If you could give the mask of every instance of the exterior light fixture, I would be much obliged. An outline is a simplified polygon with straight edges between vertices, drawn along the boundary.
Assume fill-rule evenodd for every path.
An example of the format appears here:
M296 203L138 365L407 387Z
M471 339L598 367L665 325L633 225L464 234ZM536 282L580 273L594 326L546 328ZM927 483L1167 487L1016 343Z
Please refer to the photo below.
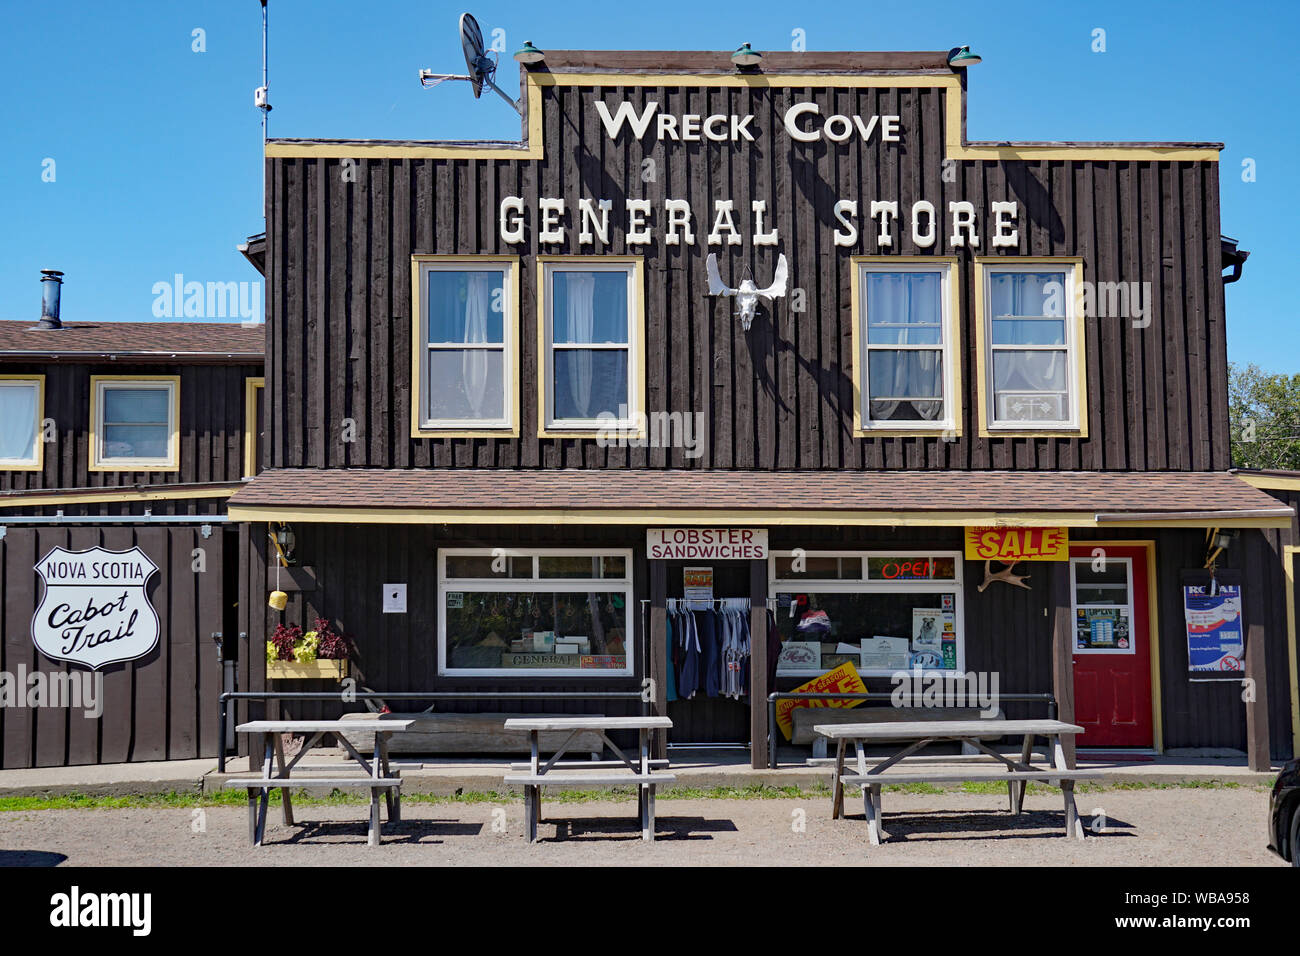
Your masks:
M757 66L760 62L763 55L753 50L749 42L746 42L731 55L731 59L734 64L739 67L748 67Z
M524 46L513 55L515 60L522 64L529 65L541 62L545 57L544 52L537 48L529 41L525 41Z
M963 45L950 51L948 58L948 62L951 67L962 69L980 63L983 59L976 54L972 54L968 45Z

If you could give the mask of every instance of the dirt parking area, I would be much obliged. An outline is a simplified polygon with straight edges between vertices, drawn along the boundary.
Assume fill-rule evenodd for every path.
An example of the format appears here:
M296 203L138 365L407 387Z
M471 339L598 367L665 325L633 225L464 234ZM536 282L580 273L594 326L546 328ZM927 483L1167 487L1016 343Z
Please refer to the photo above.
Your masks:
M1265 848L1266 790L1242 789L1111 790L1079 794L1079 809L1085 821L1101 831L1081 843L1065 836L1059 795L1030 794L1020 818L1008 814L1005 796L950 791L942 794L885 793L885 824L891 839L879 848L869 846L860 800L849 800L847 819L830 820L830 799L659 799L657 841L646 845L639 838L634 800L544 804L540 843L524 844L522 803L403 802L403 822L386 826L382 848L365 846L364 805L296 806L297 825L282 825L278 806L271 807L265 848L249 847L246 809L223 806L194 809L93 809L0 812L0 865L337 865L786 865L924 865L1285 866Z

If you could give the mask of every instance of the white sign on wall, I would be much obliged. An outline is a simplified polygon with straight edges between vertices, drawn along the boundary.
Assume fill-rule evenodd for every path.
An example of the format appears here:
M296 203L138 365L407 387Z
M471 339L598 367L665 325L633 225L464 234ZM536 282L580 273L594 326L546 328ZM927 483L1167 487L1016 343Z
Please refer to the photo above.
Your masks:
M693 528L670 528L666 529L648 529L647 534L647 557L651 559L722 560L765 560L768 556L767 529Z
M382 609L383 613L407 613L407 585L403 583L384 583Z
M73 662L96 670L107 665L140 658L150 653L157 644L160 632L159 619L146 594L146 583L158 569L151 559L137 547L119 552L98 547L76 552L55 546L34 568L44 583L44 594L34 613L31 628L33 643L48 658Z

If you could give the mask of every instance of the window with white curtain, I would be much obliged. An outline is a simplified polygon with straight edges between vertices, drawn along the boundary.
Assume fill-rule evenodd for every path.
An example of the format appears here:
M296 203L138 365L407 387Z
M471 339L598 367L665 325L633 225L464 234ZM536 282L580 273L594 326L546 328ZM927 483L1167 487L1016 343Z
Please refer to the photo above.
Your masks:
M1054 268L1043 263L1010 267L989 267L986 272L984 335L988 344L985 360L988 364L990 426L1020 428L1036 426L1074 427L1078 420L1075 364L1074 269Z
M942 261L909 264L876 261L860 263L858 279L861 408L860 418L863 429L949 430L955 428L955 361L950 262Z
M639 271L635 260L601 261L599 257L577 257L560 260L543 260L541 274L543 314L541 371L544 430L593 430L615 423L634 425L637 419L640 372Z
M13 469L35 468L41 465L40 443L43 391L43 378L38 376L30 377L15 377L0 377L0 468Z
M417 296L419 357L416 431L509 430L515 429L516 348L515 264L513 260L459 260L436 257L418 258Z

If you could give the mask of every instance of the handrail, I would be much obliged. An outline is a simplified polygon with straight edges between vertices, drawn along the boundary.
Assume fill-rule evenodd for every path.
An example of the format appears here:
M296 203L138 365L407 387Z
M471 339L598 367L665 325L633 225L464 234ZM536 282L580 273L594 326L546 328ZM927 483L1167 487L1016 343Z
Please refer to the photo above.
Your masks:
M845 693L789 692L774 692L768 695L767 701L768 711L768 735L769 769L778 768L777 749L777 739L776 704L778 700L788 699L842 700L894 699L895 691L876 691L874 692ZM1000 702L1038 702L1047 704L1049 717L1054 720L1057 715L1057 704L1054 695L1050 693L1006 694L999 693L996 698Z
M637 700L647 703L641 691L595 691L585 692L563 691L521 691L517 692L465 691L419 692L337 691L333 692L311 691L232 691L219 694L218 753L218 773L225 773L227 750L226 726L228 717L228 703L232 700L337 700L345 704L367 699L393 700L614 700Z

